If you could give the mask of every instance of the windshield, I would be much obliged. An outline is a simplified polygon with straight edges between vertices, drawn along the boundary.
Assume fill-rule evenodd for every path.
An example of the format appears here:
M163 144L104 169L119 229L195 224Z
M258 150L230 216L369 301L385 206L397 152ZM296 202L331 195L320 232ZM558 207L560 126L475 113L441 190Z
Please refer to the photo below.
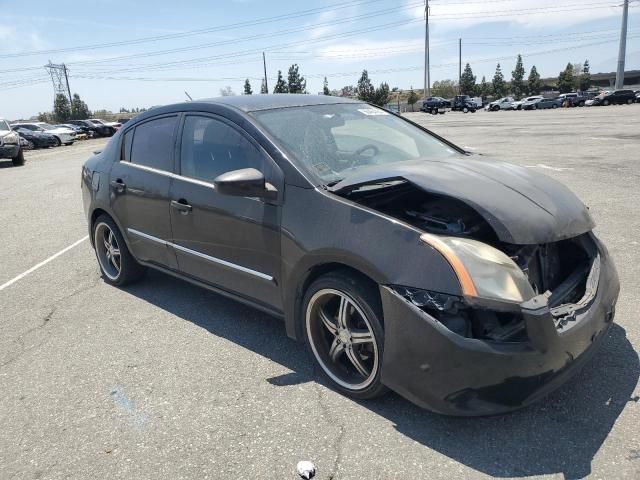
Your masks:
M103 125L103 122L101 120L93 119L94 120L89 120L93 123L97 125Z
M431 160L460 155L453 148L398 117L381 109L365 104L333 104L286 108L253 112L252 114L293 156L298 165L322 183L334 183L347 177L355 172L376 166L417 159Z
M53 130L56 128L48 124L39 124L38 126L45 130Z
M2 120L0 120L0 130L11 130L11 129L6 121Z

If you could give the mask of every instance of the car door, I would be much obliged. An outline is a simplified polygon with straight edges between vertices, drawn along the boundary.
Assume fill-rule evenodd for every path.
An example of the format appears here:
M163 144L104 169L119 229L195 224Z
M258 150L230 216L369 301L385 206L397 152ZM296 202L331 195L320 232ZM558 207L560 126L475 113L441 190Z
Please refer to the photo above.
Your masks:
M171 220L173 231L173 242L180 270L187 275L278 309L282 307L278 281L280 273L280 237L281 199L274 201L221 194L214 187L213 182L217 176L230 171L246 168L255 168L263 173L267 182L282 192L283 176L280 169L259 145L240 128L221 117L203 114L185 114L182 127L178 173L171 186Z
M114 163L110 172L111 206L122 229L129 241L129 248L137 259L177 270L177 262L174 254L167 243L171 236L169 208L169 192L174 170L174 154L177 128L179 118L178 114L174 114L151 118L127 130L121 137L120 150L120 161Z

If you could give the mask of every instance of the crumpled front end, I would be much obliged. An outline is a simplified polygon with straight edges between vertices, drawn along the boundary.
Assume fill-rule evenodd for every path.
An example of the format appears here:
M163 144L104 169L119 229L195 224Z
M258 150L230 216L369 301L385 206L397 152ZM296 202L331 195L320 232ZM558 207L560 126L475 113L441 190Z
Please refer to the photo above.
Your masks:
M605 247L590 232L580 239L588 255L588 263L577 262L571 271L566 271L552 283L552 289L520 304L481 301L396 286L382 286L381 293L385 324L385 343L382 382L416 404L439 413L455 415L485 415L503 413L526 406L558 387L577 371L597 349L613 320L619 289L617 273ZM527 272L532 282L537 278L548 278L549 272Z

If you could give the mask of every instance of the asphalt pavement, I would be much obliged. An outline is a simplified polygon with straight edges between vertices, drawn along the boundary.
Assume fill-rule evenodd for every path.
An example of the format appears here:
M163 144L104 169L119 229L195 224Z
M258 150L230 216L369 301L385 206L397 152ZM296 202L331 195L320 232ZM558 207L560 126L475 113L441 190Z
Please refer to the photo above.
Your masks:
M471 151L535 169L563 181L590 207L599 235L615 258L622 286L615 324L600 351L573 380L534 406L512 414L485 418L450 418L426 412L394 394L375 401L355 402L326 387L305 348L286 337L283 323L260 312L153 271L141 283L120 290L103 283L87 234L80 198L80 167L92 150L103 148L104 140L80 142L73 146L28 152L24 168L0 163L0 479L224 479L229 478L294 479L297 461L313 460L320 479L554 478L640 479L640 389L638 385L640 336L640 105L547 111L430 115L415 113L407 116Z

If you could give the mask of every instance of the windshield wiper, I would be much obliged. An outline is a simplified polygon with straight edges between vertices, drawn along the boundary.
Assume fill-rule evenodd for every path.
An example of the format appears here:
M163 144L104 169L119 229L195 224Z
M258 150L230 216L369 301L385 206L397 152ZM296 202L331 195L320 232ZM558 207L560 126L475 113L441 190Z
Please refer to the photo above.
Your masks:
M335 189L331 189L332 192L337 193L337 192L349 194L356 192L376 190L396 186L407 183L405 179L394 178L394 179L375 180L367 182L351 185L347 185L343 187Z

